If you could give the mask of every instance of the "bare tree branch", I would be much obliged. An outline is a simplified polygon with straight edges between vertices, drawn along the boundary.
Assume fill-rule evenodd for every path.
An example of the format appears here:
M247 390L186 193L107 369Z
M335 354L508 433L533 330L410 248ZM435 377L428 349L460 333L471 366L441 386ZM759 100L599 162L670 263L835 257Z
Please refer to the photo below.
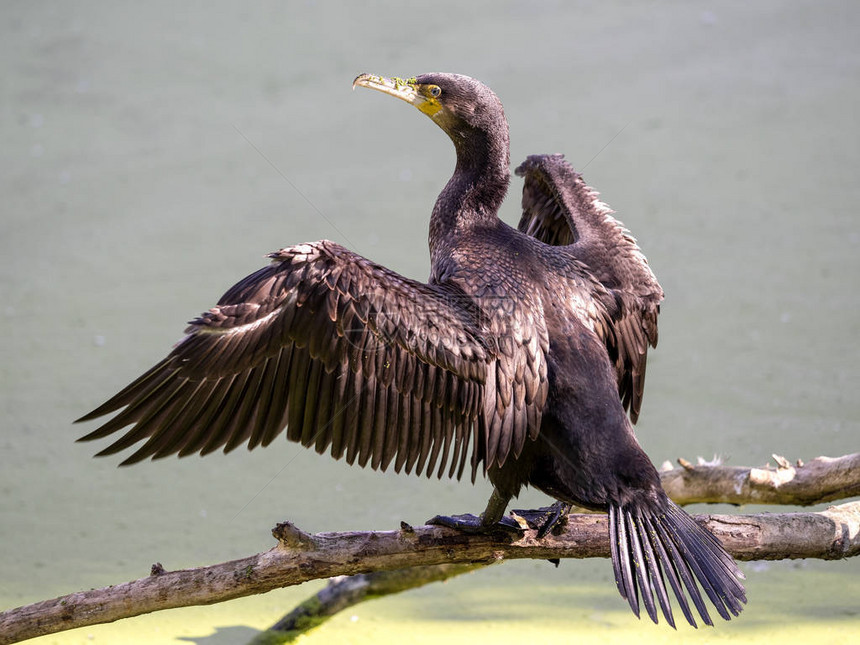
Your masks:
M694 503L755 503L808 505L860 495L860 453L836 458L819 457L804 465L799 459L794 466L782 456L773 455L777 467L768 465L761 468L729 467L699 459L699 464L695 466L683 459L677 459L682 467L673 469L668 461L661 474L662 485L679 505ZM380 571L333 579L328 586L306 600L276 623L251 641L251 645L258 645L287 642L316 627L340 611L361 602L457 576L487 566L483 564L461 565L442 564L387 571Z
M510 558L607 557L608 550L605 520L601 515L573 515L564 534L537 540L533 532L526 532L521 539L468 536L436 528L404 529L398 532L350 533L307 535L286 522L273 531L281 544L266 553L210 567L165 573L159 564L148 578L100 590L83 592L0 613L0 644L173 607L213 603L329 576L346 576L301 605L271 629L273 634L300 633L340 610L365 599L408 589ZM682 467L665 471L661 475L666 491L680 504L699 502L811 504L860 495L860 453L837 458L821 457L796 467L775 454L776 468L744 468L680 461ZM860 503L838 506L821 513L733 516L706 516L702 518L738 559L766 559L811 557L829 559L857 555Z
M0 613L0 644L14 643L28 638L82 626L112 621L164 609L219 602L321 578L436 564L490 563L508 559L609 557L607 518L602 515L571 515L562 535L549 535L539 541L531 529L514 541L505 536L471 535L437 527L404 528L397 531L306 534L287 522L272 530L280 544L266 552L238 560L206 567L168 572L156 569L153 576L105 588L81 592ZM734 556L740 560L795 558L839 559L860 553L860 502L852 502L817 513L698 516L697 520L708 526Z
M256 635L249 645L271 645L288 642L318 626L339 612L364 601L402 592L434 582L441 581L488 566L483 563L445 564L419 566L389 571L375 571L370 573L332 578L326 587L303 602L268 629Z
M695 503L772 504L807 506L860 495L860 452L836 458L819 457L804 464L798 460L794 466L783 457L773 455L777 468L765 467L761 468L733 467L703 463L695 466L682 459L678 460L682 467L661 472L662 484L668 495L679 505Z

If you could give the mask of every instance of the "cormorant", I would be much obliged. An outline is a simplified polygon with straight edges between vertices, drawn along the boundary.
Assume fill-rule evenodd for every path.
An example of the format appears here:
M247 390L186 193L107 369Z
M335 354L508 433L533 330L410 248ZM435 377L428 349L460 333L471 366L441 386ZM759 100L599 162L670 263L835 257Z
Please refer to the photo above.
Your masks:
M433 73L406 80L362 74L353 83L406 100L428 116L454 141L457 168L433 207L430 225L431 274L427 284L408 279L328 240L296 245L269 254L273 262L230 288L217 305L194 320L170 355L81 421L120 412L81 440L98 439L132 427L98 455L110 455L145 440L122 464L153 458L269 445L286 427L287 439L371 468L461 477L468 458L473 482L481 469L495 486L483 516L436 517L434 521L467 530L491 530L523 486L532 485L558 500L544 531L572 504L608 512L612 562L619 591L638 617L640 596L650 619L658 621L655 599L668 623L675 626L666 581L690 625L696 626L688 597L705 623L712 624L699 585L724 620L738 614L746 600L739 570L717 539L666 497L656 470L634 436L632 425L640 411L648 346L657 345L657 313L664 294L634 239L561 156L532 156L515 171L525 178L522 218L516 231L496 216L509 185L509 132L501 103L489 88L467 76Z

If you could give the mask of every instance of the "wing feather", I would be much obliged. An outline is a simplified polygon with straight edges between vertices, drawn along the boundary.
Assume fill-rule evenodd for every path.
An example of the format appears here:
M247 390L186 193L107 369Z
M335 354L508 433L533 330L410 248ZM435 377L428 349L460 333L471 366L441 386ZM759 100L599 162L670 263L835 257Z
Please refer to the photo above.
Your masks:
M474 474L481 463L502 463L510 453L519 453L527 436L537 436L547 375L534 367L544 361L539 343L500 344L489 332L471 299L451 285L425 284L402 277L329 241L287 247L271 255L272 263L238 282L209 310L190 323L185 336L163 361L79 421L117 414L81 439L92 440L120 434L101 454L111 454L136 446L124 464L160 457L269 445L286 428L287 439L363 466L432 475L461 476L469 453ZM475 446L478 427L494 429Z
M284 346L278 355L278 365L270 383L271 391L271 403L265 411L265 420L261 422L259 430L260 436L260 445L264 447L270 445L287 423L288 398L286 388L282 385L288 381L292 361L293 351L291 346ZM253 441L249 445L249 449L254 447Z
M648 346L657 347L657 318L664 293L635 240L621 222L613 217L613 211L598 199L598 195L566 161L562 155L532 155L516 169L516 174L524 178L522 206L523 211L518 229L549 245L567 246L573 257L584 264L614 298L607 304L608 326L595 325L596 332L600 334L615 365L620 396L634 424L638 418L642 401Z
M281 351L266 360L261 379L259 397L257 403L257 414L248 446L251 449L262 444L266 436L266 430L268 426L270 414L277 414L276 391L275 385L278 381L278 370L285 352Z

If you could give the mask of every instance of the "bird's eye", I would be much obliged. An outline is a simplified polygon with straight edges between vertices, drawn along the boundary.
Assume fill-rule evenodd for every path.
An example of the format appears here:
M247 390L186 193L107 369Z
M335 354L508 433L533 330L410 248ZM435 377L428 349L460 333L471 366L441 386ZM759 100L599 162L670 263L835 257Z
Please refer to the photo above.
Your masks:
M440 87L434 85L429 87L429 92L432 97L436 98L440 96L442 91Z

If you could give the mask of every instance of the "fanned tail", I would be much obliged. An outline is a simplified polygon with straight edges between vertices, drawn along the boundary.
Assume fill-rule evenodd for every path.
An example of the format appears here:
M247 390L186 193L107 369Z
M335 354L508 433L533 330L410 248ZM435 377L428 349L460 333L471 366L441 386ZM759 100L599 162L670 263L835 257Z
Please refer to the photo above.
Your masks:
M713 625L699 586L710 600L719 615L726 620L738 615L746 602L745 589L739 581L745 577L720 542L689 515L667 498L665 508L655 509L637 504L610 505L609 514L612 562L618 589L638 618L640 611L640 597L651 620L658 623L655 599L668 623L675 627L666 581L668 582L686 619L694 627L698 627L687 598L690 599L705 625Z

